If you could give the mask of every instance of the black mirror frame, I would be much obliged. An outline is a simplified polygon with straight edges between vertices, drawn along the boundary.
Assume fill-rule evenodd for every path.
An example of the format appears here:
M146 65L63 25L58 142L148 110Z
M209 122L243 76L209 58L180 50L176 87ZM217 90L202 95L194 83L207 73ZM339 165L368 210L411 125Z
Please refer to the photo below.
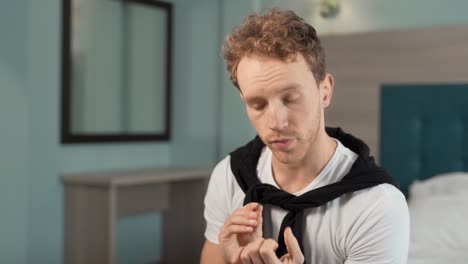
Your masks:
M72 19L71 4L71 0L62 0L62 56L61 95L61 144L96 143L129 142L160 141L166 141L170 140L171 123L171 108L172 66L172 30L173 26L172 21L173 16L171 3L153 0L118 0L127 2L140 4L162 9L167 13L166 46L167 44L166 55L166 82L165 86L166 90L165 121L165 129L163 133L117 133L113 134L89 133L84 134L74 133L71 130L71 81L71 50L72 36L71 23Z

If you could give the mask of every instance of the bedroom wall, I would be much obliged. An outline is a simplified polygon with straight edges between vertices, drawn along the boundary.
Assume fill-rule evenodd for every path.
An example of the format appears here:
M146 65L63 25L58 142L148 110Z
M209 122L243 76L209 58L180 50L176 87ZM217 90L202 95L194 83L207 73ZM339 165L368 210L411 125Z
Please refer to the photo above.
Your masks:
M26 95L26 85L25 80L27 68L26 56L27 26L28 28L27 0L19 0L10 2L9 10L4 9L0 3L0 31L2 40L0 42L0 175L1 182L0 187L0 210L1 214L0 223L0 263L26 263L26 255L27 235L28 197L27 176L28 156L27 152L29 131L28 126L29 119L28 114L28 99ZM15 25L15 30L11 30L11 25Z

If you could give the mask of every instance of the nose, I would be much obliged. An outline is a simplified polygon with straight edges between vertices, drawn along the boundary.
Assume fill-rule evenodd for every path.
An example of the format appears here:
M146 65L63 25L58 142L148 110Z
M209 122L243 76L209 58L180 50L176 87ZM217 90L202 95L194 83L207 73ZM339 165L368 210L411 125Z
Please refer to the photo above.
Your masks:
M269 112L268 125L270 129L276 132L281 131L288 127L288 115L287 110L285 106L281 104L278 104L274 105L270 105Z

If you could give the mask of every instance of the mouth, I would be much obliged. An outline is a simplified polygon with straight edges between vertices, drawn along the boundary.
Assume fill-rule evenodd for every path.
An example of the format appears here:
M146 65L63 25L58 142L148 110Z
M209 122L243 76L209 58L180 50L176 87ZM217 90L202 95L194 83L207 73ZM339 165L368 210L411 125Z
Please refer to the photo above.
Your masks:
M273 147L280 149L285 149L287 148L293 143L294 139L282 139L282 138L280 139L272 140L271 143Z

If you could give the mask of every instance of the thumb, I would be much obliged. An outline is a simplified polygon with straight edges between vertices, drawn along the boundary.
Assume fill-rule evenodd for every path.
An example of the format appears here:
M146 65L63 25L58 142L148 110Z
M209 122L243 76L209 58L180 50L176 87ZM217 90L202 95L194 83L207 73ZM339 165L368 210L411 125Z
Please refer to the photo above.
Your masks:
M287 248L288 252L292 259L302 259L302 261L304 257L301 251L298 241L293 234L291 228L287 227L284 232L285 244Z

